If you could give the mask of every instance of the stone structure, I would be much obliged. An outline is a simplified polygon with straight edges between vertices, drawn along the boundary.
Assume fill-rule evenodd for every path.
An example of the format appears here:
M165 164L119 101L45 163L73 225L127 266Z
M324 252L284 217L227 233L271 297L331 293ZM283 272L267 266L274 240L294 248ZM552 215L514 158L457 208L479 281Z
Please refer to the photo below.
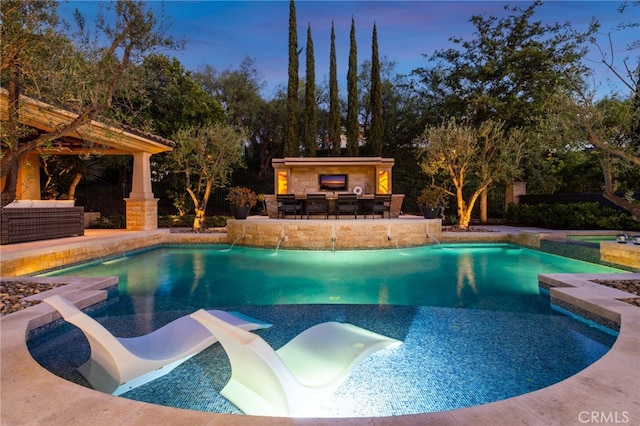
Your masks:
M126 222L127 230L152 230L157 228L157 200L152 193L151 184L150 157L154 154L171 150L175 143L161 137L141 132L131 128L117 128L95 121L91 121L60 139L53 142L51 147L28 153L20 161L16 196L18 200L40 200L40 154L65 155L84 155L88 154L111 155L133 155L132 191L126 202ZM76 118L76 114L21 95L19 113L20 123L43 132L49 132L58 128L62 128ZM8 121L8 92L0 87L0 120Z
M378 157L309 157L303 158L299 157L273 158L272 163L274 170L274 186L277 194L293 193L298 194L325 192L352 192L358 188L362 189L362 194L387 194L392 193L392 169L395 159ZM346 188L333 191L321 188L319 179L321 175L347 175Z
M227 225L228 242L240 245L269 248L325 250L394 248L437 244L442 238L442 224L441 219L426 220L417 216L413 219L377 220L366 221L349 219L341 220L300 220L288 219L275 221L267 219L239 220L228 220Z
M332 208L335 199L339 193L357 193L361 199L373 198L375 194L392 194L391 217L400 216L404 194L392 194L392 169L394 164L394 159L381 157L300 157L277 158L271 161L274 169L274 186L276 194L294 194L303 199L307 193L326 193L329 201L330 211ZM275 202L275 196L265 196L269 218L277 218L277 207Z

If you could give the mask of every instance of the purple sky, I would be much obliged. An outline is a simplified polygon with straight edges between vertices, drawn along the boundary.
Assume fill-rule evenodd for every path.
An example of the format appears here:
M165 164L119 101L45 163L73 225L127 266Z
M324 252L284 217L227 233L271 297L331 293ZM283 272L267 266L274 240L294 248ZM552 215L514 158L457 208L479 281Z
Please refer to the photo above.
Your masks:
M474 29L468 19L475 14L506 16L503 6L509 4L526 8L532 2L516 1L296 1L299 47L305 46L307 25L311 24L314 47L317 83L328 80L331 21L335 24L337 66L341 93L346 85L351 17L355 18L359 64L371 58L371 42L373 23L377 24L379 55L397 63L395 73L407 74L416 68L426 65L423 54L431 54L436 50L452 46L448 39L456 35L469 40ZM288 65L288 24L289 0L276 1L165 1L164 10L173 22L170 31L175 37L186 41L185 50L162 52L177 57L186 69L195 69L206 64L220 70L230 68L235 70L246 55L253 58L267 84L263 94L269 98L279 85L286 85ZM631 21L632 13L618 14L618 1L548 1L538 8L534 19L549 23L570 21L577 30L585 30L594 15L602 23L602 33L612 32L616 58L621 60L631 54L621 50L639 36L632 30L613 32L616 25L623 21ZM93 22L97 2L72 1L59 5L62 17L69 17L72 10L77 7L85 16L88 22ZM624 89L618 82L609 83L601 72L597 80L599 96ZM593 48L588 56L588 66L599 69L600 53ZM300 55L300 77L305 78L305 52ZM608 40L604 35L599 41L602 47L609 48ZM155 8L160 8L161 2L149 2Z

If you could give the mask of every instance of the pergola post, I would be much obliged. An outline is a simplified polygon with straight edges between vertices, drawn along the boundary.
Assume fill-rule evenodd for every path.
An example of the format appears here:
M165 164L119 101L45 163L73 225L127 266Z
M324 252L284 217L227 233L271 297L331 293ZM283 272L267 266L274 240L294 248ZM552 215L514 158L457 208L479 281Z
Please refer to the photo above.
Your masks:
M157 229L157 215L158 211L157 207L158 199L154 197L151 184L151 172L150 161L151 153L143 152L138 152L133 154L133 165L132 188L129 197L125 199L126 205L126 230L152 230Z

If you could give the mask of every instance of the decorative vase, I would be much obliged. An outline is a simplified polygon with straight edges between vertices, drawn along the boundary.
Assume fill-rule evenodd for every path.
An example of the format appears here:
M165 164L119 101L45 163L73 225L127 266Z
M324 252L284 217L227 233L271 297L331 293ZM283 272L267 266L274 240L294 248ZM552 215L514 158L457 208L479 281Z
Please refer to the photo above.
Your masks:
M234 218L235 219L246 219L249 213L250 209L250 207L246 206L232 206L232 210Z
M439 216L440 211L440 207L423 206L419 207L421 208L423 215L425 219L437 219Z

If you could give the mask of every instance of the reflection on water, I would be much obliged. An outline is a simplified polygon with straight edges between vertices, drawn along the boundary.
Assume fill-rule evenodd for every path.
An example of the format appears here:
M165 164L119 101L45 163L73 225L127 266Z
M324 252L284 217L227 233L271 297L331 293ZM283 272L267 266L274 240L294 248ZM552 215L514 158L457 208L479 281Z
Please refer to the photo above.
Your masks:
M396 250L314 251L280 250L277 256L271 256L272 250L237 247L228 252L214 246L162 248L130 256L126 260L111 265L95 264L59 271L52 275L97 276L115 275L119 277L119 291L122 296L143 297L145 302L136 301L133 310L151 312L152 304L156 308L178 302L196 307L209 308L232 306L296 304L349 304L471 307L486 304L500 297L535 297L539 295L537 273L588 273L623 272L615 269L564 258L526 249L515 250L510 245L447 245L446 250L427 247L404 249L402 255Z
M469 254L464 254L459 257L457 271L457 282L456 293L461 307L464 306L462 294L465 284L469 286L473 294L477 294L477 288L474 274L473 257Z

